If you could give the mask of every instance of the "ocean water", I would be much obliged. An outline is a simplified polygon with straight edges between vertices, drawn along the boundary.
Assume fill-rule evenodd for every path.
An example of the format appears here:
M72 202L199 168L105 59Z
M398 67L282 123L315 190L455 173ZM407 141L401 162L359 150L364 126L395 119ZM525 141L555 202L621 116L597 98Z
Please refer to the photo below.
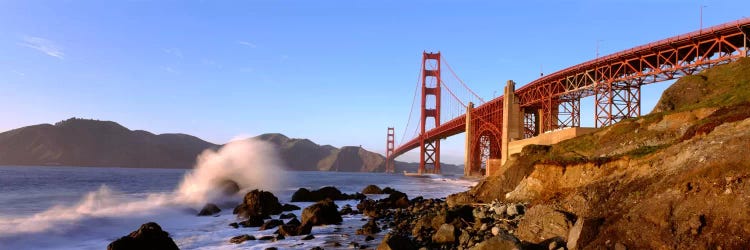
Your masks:
M350 241L356 241L375 248L385 232L380 233L374 241L365 242L364 237L353 233L365 223L360 215L344 217L343 224L317 227L312 232L317 238L303 242L300 235L276 242L264 241L250 241L240 244L232 244L228 242L231 237L243 234L258 236L271 235L275 229L260 231L255 228L232 228L227 224L238 221L232 213L232 206L240 202L241 195L217 198L207 183L217 178L229 178L238 182L245 192L258 187L271 191L284 203L289 203L292 193L300 187L315 188L334 186L346 193L360 192L367 184L376 184L382 188L389 186L406 193L411 198L418 196L429 198L445 197L449 194L466 190L476 182L455 177L437 176L429 178L413 178L397 174L326 172L287 172L258 167L254 168L227 167L227 161L242 167L258 165L257 161L244 163L217 157L202 157L196 170L69 167L0 166L0 249L105 249L110 242L129 233L148 221L158 222L170 234L181 249L262 249L272 246L282 249L309 249L318 245L330 250L333 241L341 243L345 249ZM208 201L226 204L218 216L198 217L194 214ZM340 207L346 204L356 205L356 201L336 201ZM305 202L292 203L303 208L312 204ZM370 198L382 198L376 195Z

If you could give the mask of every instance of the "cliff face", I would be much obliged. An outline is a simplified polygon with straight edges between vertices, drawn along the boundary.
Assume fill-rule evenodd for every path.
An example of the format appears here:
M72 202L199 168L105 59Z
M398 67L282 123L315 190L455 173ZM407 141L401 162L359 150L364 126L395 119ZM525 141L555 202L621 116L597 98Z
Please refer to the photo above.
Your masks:
M629 119L590 134L549 146L529 145L521 153L511 157L500 174L488 177L468 192L451 196L448 202L457 203L499 200L530 203L532 208L538 205L548 206L574 218L571 223L578 221L602 221L587 236L582 248L613 247L615 243L636 249L703 249L720 247L726 249L747 249L750 245L747 240L750 235L750 156L747 152L750 147L750 59L743 59L737 62L712 68L698 75L682 78L665 91L653 113L636 119ZM540 221L544 219L531 216L523 220Z
M148 167L171 168L188 168L192 167L198 154L206 149L218 146L195 137L182 134L163 134L157 135L144 131L132 131L114 122L77 119L70 119L53 125L45 124L31 126L0 133L0 165L62 165L85 166L112 166L144 168Z

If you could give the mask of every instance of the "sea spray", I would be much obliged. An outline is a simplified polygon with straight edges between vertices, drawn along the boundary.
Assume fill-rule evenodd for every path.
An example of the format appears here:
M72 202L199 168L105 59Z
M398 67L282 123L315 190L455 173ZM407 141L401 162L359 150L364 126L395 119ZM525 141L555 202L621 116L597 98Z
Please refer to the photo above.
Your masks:
M184 175L183 180L172 193L148 193L145 198L136 199L119 193L103 185L96 191L90 192L83 196L77 204L66 206L58 205L36 214L30 216L17 218L0 218L0 237L10 235L29 233L58 231L63 232L78 225L82 220L97 218L140 216L157 213L161 210L170 208L183 208L187 207L196 208L208 202L220 201L228 198L221 186L229 181L237 184L240 189L245 190L256 188L273 190L283 184L283 168L273 145L266 142L250 139L232 141L218 150L206 150L199 156L194 170Z
M190 173L186 174L176 192L180 200L187 203L198 204L219 199L226 194L226 183L236 183L240 190L259 189L274 190L282 185L283 177L283 169L274 147L270 143L252 139L232 141L216 151L209 149L203 152L198 158L195 169Z

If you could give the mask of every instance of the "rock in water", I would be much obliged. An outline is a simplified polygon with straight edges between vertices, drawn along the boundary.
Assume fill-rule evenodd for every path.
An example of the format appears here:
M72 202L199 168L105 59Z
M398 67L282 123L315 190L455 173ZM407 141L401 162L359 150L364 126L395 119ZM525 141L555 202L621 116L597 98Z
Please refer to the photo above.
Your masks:
M287 221L286 225L294 225L298 226L302 224L301 223L297 218L292 218L288 223Z
M259 230L264 230L271 229L284 224L282 220L273 219L275 220L270 220L266 222L262 225L261 226Z
M255 216L250 216L247 220L240 222L239 225L243 227L259 227L263 225L264 221L263 217L258 215L253 215Z
M298 206L291 204L284 204L282 207L282 211L290 211L299 210L302 209Z
M269 192L255 189L249 192L245 196L242 204L238 205L234 212L239 215L237 217L245 218L249 217L253 215L259 215L264 216L280 214L282 211L282 207L277 198L273 194Z
M355 234L362 235L371 235L379 233L382 230L378 226L374 219L370 219L366 224L362 226L362 228L357 230Z
M363 189L362 192L364 194L383 194L383 192L378 186L374 185L369 185Z
M239 186L235 181L227 179L223 179L225 180L217 181L215 185L218 189L222 191L222 193L228 196L233 195L240 191L240 187Z
M255 238L254 237L247 234L243 234L245 235L241 235L233 237L230 239L230 243L238 244L249 240L255 240Z
M286 224L286 225L279 226L278 233L279 235L290 236L295 236L299 235L310 234L312 228L311 224L297 225L290 224Z
M112 242L107 247L108 250L163 250L161 249L168 250L179 249L167 232L163 231L157 223L153 222L149 222L144 224L137 230L130 233L130 234Z
M198 216L208 216L216 214L220 212L221 210L218 206L212 203L208 203L202 208L198 214Z
M334 224L338 224L342 222L342 218L338 211L338 207L333 201L329 200L325 200L319 202L304 209L302 213L302 225L309 224L313 226L321 225Z
M280 219L287 219L296 218L296 215L292 213L289 213L285 214L281 214L279 218Z
M293 194L291 200L293 202L308 201L312 201L317 197L314 197L312 192L309 190L305 188L300 188L294 193Z

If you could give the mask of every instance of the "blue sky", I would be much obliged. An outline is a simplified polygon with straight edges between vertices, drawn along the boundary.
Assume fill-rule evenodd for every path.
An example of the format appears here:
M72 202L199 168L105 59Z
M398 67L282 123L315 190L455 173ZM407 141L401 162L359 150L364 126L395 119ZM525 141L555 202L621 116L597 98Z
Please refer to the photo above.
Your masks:
M538 77L540 70L549 73L594 58L598 40L600 54L605 55L660 39L696 30L699 26L700 5L705 5L703 19L704 27L738 19L748 15L744 1L630 1L436 1L31 1L0 1L0 131L41 123L51 123L72 117L81 117L116 121L127 127L161 133L181 132L195 135L215 143L223 143L236 136L278 132L336 146L357 145L382 153L384 149L386 126L395 126L399 138L407 120L422 51L441 51L462 79L486 100L501 92L504 82L511 79L522 85ZM443 142L443 159L450 162L462 162L463 138L459 136ZM666 83L644 87L643 113L649 112ZM593 110L587 108L594 100L583 100L583 126L593 125ZM399 160L413 160L417 154L407 154Z

